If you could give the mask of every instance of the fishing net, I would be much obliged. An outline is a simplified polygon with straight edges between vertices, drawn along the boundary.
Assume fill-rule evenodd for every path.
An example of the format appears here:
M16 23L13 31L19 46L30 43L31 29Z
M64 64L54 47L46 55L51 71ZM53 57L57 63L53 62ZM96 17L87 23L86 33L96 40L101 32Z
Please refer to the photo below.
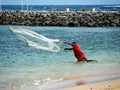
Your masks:
M47 50L53 52L59 52L60 50L60 48L57 44L58 41L59 43L59 39L51 39L37 33L33 31L25 29L20 28L16 29L14 29L10 27L8 28L16 35L17 35L18 38L24 42L29 46L31 46L38 49Z

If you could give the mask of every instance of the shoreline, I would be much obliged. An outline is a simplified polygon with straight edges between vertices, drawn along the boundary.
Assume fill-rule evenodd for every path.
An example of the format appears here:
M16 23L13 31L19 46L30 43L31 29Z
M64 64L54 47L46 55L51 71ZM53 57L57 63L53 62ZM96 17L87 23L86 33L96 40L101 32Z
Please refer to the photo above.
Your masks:
M41 90L119 90L120 88L120 73L117 73L117 76L116 73L112 73L110 74L96 75L92 76L82 77L72 77L67 79L63 79L62 81L62 79L56 82L52 82L41 86L40 87L38 82L37 84L39 85L35 86L30 86L32 85L25 87L24 87L19 90L37 90L38 87Z
M111 12L113 11L109 12L105 11L105 12L92 12L86 13L88 12L58 12L52 11L54 12L46 11L1 11L0 16L0 25L14 25L31 26L55 26L72 27L119 27L120 25L120 14L119 10L118 12Z

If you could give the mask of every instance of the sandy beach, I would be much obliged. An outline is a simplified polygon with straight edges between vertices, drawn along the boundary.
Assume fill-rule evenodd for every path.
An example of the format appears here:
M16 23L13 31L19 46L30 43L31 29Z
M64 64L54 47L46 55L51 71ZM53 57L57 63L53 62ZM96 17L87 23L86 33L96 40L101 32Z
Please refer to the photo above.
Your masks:
M87 84L74 87L70 88L63 89L66 90L120 90L120 79L116 80L113 80L102 82L91 84Z
M65 88L64 90L120 90L120 79L119 78L117 79L112 79L112 76L117 75L119 76L120 74L118 73L109 73L107 74L103 74L102 76L102 74L90 76L91 80L92 79L94 80L92 81L91 82L86 79L88 77L87 75L85 79L85 76L84 79L79 80L77 83L78 86L73 87L69 88ZM70 78L66 78L66 80L73 79L71 80L76 79L80 77L78 77L72 77ZM111 77L112 80L108 79L109 80L105 80L105 78L109 78L107 77ZM98 79L101 77L103 77L101 79L102 81L99 80ZM97 82L96 83L97 79L99 81ZM104 77L104 80L103 78Z

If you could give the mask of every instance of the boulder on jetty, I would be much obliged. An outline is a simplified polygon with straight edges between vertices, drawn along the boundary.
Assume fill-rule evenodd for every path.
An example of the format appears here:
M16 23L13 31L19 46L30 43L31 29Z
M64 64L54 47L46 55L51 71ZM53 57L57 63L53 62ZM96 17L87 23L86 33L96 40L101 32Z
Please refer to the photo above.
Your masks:
M103 27L112 26L119 27L120 25L120 12L95 12L91 13L75 12L52 12L46 11L42 12L38 11L25 11L27 12L23 11L1 11L0 14L0 25L18 25L35 26L62 26L79 27Z

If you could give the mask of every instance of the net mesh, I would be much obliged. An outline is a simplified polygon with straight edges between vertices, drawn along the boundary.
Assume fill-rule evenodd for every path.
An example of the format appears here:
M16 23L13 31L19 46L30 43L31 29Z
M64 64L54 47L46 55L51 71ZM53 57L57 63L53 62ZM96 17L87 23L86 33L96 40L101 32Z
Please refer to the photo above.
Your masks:
M30 46L34 47L38 49L47 50L53 52L59 52L60 51L60 47L55 43L59 42L59 39L51 39L37 33L33 31L25 29L20 28L16 29L14 29L10 27L9 27L12 32L16 35L18 35L16 36L20 38L18 39L20 39L24 42L29 46Z

